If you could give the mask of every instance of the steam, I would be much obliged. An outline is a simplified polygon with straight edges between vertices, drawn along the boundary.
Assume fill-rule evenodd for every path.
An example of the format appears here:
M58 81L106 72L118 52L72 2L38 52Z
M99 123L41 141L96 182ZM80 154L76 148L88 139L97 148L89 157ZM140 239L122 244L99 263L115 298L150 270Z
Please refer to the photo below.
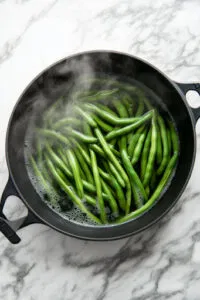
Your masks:
M14 149L13 150L17 158L21 159L24 154L22 148L23 143L27 128L28 128L28 135L31 139L35 130L35 122L43 117L44 112L49 106L62 97L66 97L70 101L66 101L65 107L61 112L62 115L68 116L72 116L73 112L73 99L72 95L81 89L88 91L91 87L91 81L85 79L85 77L92 78L94 77L94 67L89 56L85 56L80 59L65 60L60 63L55 65L46 71L33 82L24 93L21 100L16 109L14 116L14 122L12 128L12 136L14 141L13 145ZM58 115L54 117L59 119L60 112L58 111Z
M14 125L12 129L12 135L14 138L13 151L18 160L23 161L25 160L29 178L37 192L46 203L51 206L48 201L46 202L44 196L44 191L37 179L34 175L31 167L29 164L29 159L30 153L34 153L35 148L33 144L36 127L41 127L40 121L49 107L64 97L66 100L62 106L62 109L57 109L52 117L56 120L58 120L64 117L73 117L74 113L74 104L78 105L78 100L74 95L81 91L88 92L92 89L93 79L98 76L97 73L97 69L101 69L101 67L97 65L95 61L91 59L90 55L84 55L83 57L79 57L63 61L50 68L36 79L28 88L23 95L21 102L17 107L15 114L16 116ZM76 208L61 216L79 223L91 223L91 220L88 219ZM107 66L111 65L111 61L109 55L105 54L101 59ZM110 84L107 83L101 88L108 89ZM59 206L55 207L57 212L59 214ZM24 178L24 185L28 179L28 178ZM52 193L52 198L57 196ZM42 149L45 145L41 143ZM111 77L114 81L114 76Z

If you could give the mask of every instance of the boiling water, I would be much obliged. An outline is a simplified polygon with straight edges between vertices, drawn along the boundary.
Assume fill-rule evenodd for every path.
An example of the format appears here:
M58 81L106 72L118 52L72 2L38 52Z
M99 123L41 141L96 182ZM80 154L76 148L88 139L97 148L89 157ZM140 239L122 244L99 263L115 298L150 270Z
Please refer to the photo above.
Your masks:
M25 141L24 153L25 157L26 165L29 177L37 193L40 195L41 201L44 201L49 207L55 211L61 216L66 219L77 223L91 225L96 224L88 218L86 214L82 213L80 209L74 205L72 208L64 212L59 205L60 197L55 193L53 188L50 196L51 202L46 199L46 193L44 189L38 179L35 175L29 162L30 153L34 153L34 148L33 143L34 137L35 125L38 121L38 116L33 116L32 121L31 119L27 129ZM161 100L150 90L141 84L128 78L122 78L117 78L120 83L129 83L133 86L139 87L144 91L147 98L151 103L154 106L163 114L172 120L165 106ZM170 184L171 181L174 175L175 170L170 179L164 189L160 197L165 193ZM68 112L68 116L71 117L71 113L69 104L68 103L66 109L65 107L65 112ZM110 209L107 205L106 209L112 220L112 214L110 213ZM70 91L67 96L71 99L73 99L73 95ZM98 208L92 210L93 214L98 214ZM71 201L65 194L66 201ZM104 85L102 89L106 89ZM85 201L83 198L82 200L84 203Z

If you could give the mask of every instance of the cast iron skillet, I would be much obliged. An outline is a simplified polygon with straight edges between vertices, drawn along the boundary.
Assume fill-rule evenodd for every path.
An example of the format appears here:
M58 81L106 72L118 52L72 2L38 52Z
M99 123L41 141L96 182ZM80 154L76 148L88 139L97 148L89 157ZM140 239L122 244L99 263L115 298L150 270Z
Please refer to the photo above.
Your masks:
M65 234L79 238L91 240L110 240L122 238L140 232L161 219L173 206L177 202L184 190L192 172L196 151L196 141L195 124L200 116L200 107L195 109L191 107L187 104L185 94L190 90L196 90L200 95L200 84L196 83L186 84L174 82L157 69L145 61L123 53L104 51L92 51L77 54L62 60L48 68L36 77L25 90L19 99L14 109L9 122L6 141L6 155L9 172L9 178L1 199L0 206L0 231L13 243L18 243L20 239L16 232L19 229L33 223L43 223ZM77 76L83 76L88 70L87 66L90 66L90 71L111 74L122 75L136 80L143 84L154 92L163 101L174 120L178 131L180 142L180 155L175 176L172 181L170 187L160 200L147 212L135 219L122 224L102 227L98 226L87 226L71 222L64 219L51 209L42 201L32 185L27 173L24 160L24 137L28 123L33 112L41 114L45 107L41 100L38 105L37 98L37 94L40 90L43 97L49 100L48 105L58 96L63 93L66 85L70 85ZM3 213L3 207L9 195L15 195L20 198L24 202L28 209L28 215L15 221L9 221Z

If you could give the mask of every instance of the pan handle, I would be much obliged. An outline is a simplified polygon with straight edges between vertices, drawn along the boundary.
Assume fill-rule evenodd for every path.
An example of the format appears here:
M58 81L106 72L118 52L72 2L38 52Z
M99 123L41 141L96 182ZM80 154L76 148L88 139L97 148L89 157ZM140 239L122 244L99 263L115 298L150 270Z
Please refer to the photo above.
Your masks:
M177 84L178 86L185 95L188 91L192 90L196 91L200 96L200 83L183 83L175 82L176 86ZM197 121L200 117L200 107L196 108L192 108L191 106L191 110L192 110L195 121L197 122Z
M22 228L34 223L41 223L41 221L29 210L28 209L28 214L26 216L13 221L8 220L4 214L3 211L4 206L9 196L16 196L20 198L18 193L13 183L11 178L9 177L8 181L4 190L1 197L0 204L0 230L4 235L11 243L16 244L20 242L21 241L20 237L16 233L18 229Z

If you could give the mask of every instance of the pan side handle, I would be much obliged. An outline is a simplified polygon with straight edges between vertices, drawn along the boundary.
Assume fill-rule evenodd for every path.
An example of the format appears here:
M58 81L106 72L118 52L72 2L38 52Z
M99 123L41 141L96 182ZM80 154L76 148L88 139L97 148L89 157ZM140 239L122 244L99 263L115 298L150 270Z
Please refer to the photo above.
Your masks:
M188 91L192 90L196 91L200 96L200 83L184 83L174 82L186 96L186 94ZM200 117L200 107L194 108L190 107L192 111L195 121L196 123L197 121Z
M18 229L25 227L31 224L37 223L41 223L41 221L29 210L28 209L28 213L26 216L13 221L8 220L4 214L3 211L4 206L9 196L13 195L18 197L19 199L20 197L13 183L11 178L9 177L8 181L2 194L0 202L0 231L11 243L16 244L20 242L21 241L20 237L16 233Z

